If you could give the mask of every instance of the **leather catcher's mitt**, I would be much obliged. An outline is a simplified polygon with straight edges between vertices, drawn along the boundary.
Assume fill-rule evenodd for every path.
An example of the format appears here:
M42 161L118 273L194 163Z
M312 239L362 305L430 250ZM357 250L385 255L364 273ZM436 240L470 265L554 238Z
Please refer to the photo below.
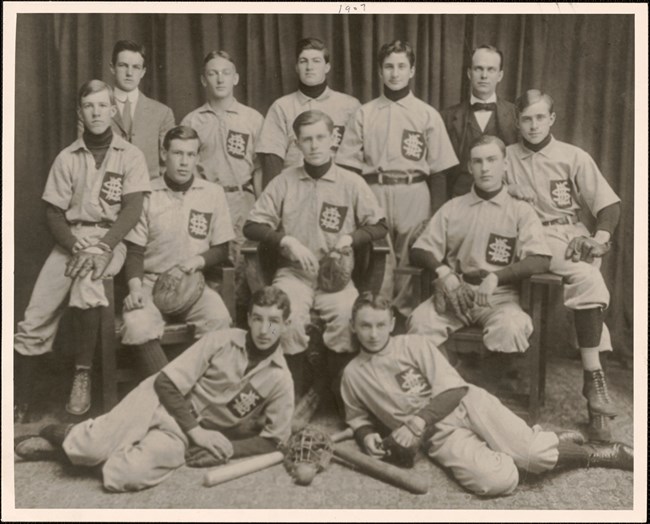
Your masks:
M584 261L588 263L592 263L595 257L602 257L610 251L611 247L611 243L609 242L602 244L590 237L584 236L578 236L580 237L575 237L570 241L565 254L566 259L570 258L573 262Z
M162 314L166 315L175 316L181 315L187 312L199 299L205 287L205 281L203 273L198 271L189 274L185 273L176 266L159 276L154 286L152 294L154 304Z
M407 468L412 468L415 462L415 458L419 447L419 442L411 447L404 447L397 443L393 437L390 435L382 440L382 446L386 454L382 460L400 467Z
M318 288L325 292L332 293L340 291L345 288L351 278L354 265L354 256L352 247L347 247L340 250L333 249L319 261L318 282Z
M458 287L452 287L449 281L455 274L449 274L434 281L433 300L434 306L439 315L447 312L448 307L466 326L471 323L469 312L474 305L474 290L460 278Z

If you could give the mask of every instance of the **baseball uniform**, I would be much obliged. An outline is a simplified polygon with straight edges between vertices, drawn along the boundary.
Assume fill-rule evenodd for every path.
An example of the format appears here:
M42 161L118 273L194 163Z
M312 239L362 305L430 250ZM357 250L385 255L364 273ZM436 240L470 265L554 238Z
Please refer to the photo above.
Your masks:
M517 184L535 190L536 196L533 206L544 225L545 238L552 252L550 271L563 277L564 305L575 310L607 307L609 303L609 293L599 269L600 259L595 259L593 263L575 262L565 259L565 251L572 238L579 236L592 236L580 220L579 213L589 212L595 217L601 209L620 201L588 153L578 147L551 138L549 144L537 152L530 151L521 142L507 147L508 169L506 179L509 184ZM599 347L601 351L612 349L608 328L604 324Z
M327 86L324 92L316 98L310 98L299 90L284 96L275 101L268 111L256 149L257 153L273 154L284 159L284 167L297 166L302 164L303 156L295 143L295 134L292 127L294 121L298 115L308 110L320 110L329 116L333 121L335 127L334 132L334 141L331 151L336 152L346 133L346 127L351 116L360 106L360 102L354 97L331 89Z
M376 417L388 430L393 431L422 409L438 394L451 389L465 386L469 389L454 411L435 425L435 433L426 443L428 456L450 470L458 482L467 489L479 495L504 495L513 492L519 481L518 468L535 474L552 469L558 460L558 438L554 433L542 431L537 425L532 428L503 405L498 399L481 388L466 383L441 354L430 337L414 335L391 337L385 348L374 354L363 351L350 362L343 372L342 391L346 413L346 422L354 430L373 425L371 417Z
M145 304L143 308L124 312L122 334L124 344L137 345L161 337L164 330L164 319L153 303L152 296L153 287L160 274L194 256L203 253L213 246L231 241L234 237L224 191L220 186L195 177L187 192L174 192L167 185L163 176L151 181L152 192L145 200L142 214L138 223L124 239L144 247L144 275L142 291L145 296ZM219 294L206 285L200 298L184 316L184 320L195 325L197 338L212 330L227 328L232 320Z
M191 404L194 413L202 426L219 430L233 429L255 418L263 418L264 425L259 436L281 443L288 439L294 400L291 377L282 354L278 350L247 372L246 332L237 328L208 333L162 370ZM96 419L90 419L74 426L63 443L63 448L73 465L96 466L102 464L103 483L107 490L117 492L139 490L159 484L185 463L185 452L189 444L188 438L160 401L154 387L155 376L151 376L130 393L110 412Z
M296 238L320 260L331 250L342 235L351 234L361 226L377 224L384 216L372 192L365 182L355 174L333 164L322 177L315 179L309 176L302 167L287 168L270 182L256 203L248 218L250 222L265 224L276 230L281 227L285 234ZM305 327L310 323L310 311L313 307L326 324L323 337L325 345L334 352L343 353L352 351L349 328L351 307L358 294L351 280L341 292L326 293L316 288L316 275L307 273L296 263L283 258L272 283L287 293L291 303L291 324L283 337L281 345L285 354L291 355L301 353L307 348L308 338Z
M479 197L473 187L470 192L445 203L432 219L413 247L429 251L435 259L461 274L483 270L493 273L531 255L552 255L545 242L542 225L531 206L510 196L505 188L489 200ZM532 332L531 318L520 307L518 289L512 285L500 285L490 299L491 307L474 306L469 313L471 321L483 327L484 344L492 351L511 352L523 352L529 347L528 338ZM461 328L464 324L452 312L437 313L432 300L427 299L414 310L408 321L408 332L428 335L437 347L447 339L448 334Z
M149 176L142 151L114 134L102 165L96 169L94 157L81 137L59 153L50 170L42 199L46 202L64 210L74 236L95 241L100 241L120 214L123 195L150 190ZM40 355L51 351L54 338L68 295L77 300L69 305L84 309L108 304L103 292L101 281L91 281L90 276L73 280L63 275L71 255L59 245L55 245L39 274L23 321L19 322L14 339L14 349L24 355ZM113 252L113 259L106 273L114 274L118 272L125 257L124 244L119 244ZM83 304L84 298L90 298L91 302Z

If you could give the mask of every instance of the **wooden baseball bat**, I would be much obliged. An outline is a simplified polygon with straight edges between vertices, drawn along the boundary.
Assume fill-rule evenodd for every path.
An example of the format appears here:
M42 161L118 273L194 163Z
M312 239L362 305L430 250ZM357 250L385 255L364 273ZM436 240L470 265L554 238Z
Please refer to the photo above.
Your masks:
M373 458L359 451L346 447L338 447L334 448L334 455L342 459L353 466L360 471L373 477L404 489L415 494L423 494L427 493L429 488L428 483L425 479L415 473L411 470L403 469L388 463Z
M204 474L203 485L207 487L211 487L267 468L282 463L284 456L282 452L278 451L248 458L234 463L216 467L209 470ZM352 438L353 432L351 428L338 432L330 437L333 442L338 442Z

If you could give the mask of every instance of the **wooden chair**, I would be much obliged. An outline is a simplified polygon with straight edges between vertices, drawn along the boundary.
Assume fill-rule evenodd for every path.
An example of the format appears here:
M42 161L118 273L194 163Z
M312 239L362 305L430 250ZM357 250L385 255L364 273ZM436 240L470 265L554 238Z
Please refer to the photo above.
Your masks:
M530 385L527 393L510 394L502 392L497 393L515 412L532 424L538 420L540 409L544 402L546 367L546 351L550 338L550 327L548 319L550 287L562 285L562 277L549 273L531 276L522 283L520 298L522 308L530 315L533 325L533 332L530 339L530 346L526 352L527 364ZM490 352L483 344L482 328L472 326L461 329L451 335L445 344L445 349L449 352L457 354L475 353L480 360ZM431 297L430 278L425 270L414 267L396 268L396 274L409 275L415 280L414 288L420 292L418 303Z
M102 308L101 324L99 342L99 353L101 357L101 377L102 399L104 411L108 411L118 403L118 385L122 383L135 382L139 379L132 366L119 367L122 346L120 340L121 293L116 292L114 279L105 279L104 284L109 306ZM206 274L206 284L218 290L232 318L235 319L235 269L231 267L221 267L213 270ZM189 345L194 342L194 326L187 323L168 323L165 327L164 333L160 341L162 346ZM217 275L219 282L215 284Z

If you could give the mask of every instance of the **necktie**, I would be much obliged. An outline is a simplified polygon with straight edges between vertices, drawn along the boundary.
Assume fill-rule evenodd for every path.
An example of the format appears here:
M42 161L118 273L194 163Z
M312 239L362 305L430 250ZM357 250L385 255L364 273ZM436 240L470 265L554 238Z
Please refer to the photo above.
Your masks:
M128 97L127 97L124 104L122 115L123 124L129 140L129 142L131 138L132 124L131 107L131 103Z
M493 102L489 103L484 103L476 102L471 105L472 110L475 111L495 111L496 109L496 103Z

